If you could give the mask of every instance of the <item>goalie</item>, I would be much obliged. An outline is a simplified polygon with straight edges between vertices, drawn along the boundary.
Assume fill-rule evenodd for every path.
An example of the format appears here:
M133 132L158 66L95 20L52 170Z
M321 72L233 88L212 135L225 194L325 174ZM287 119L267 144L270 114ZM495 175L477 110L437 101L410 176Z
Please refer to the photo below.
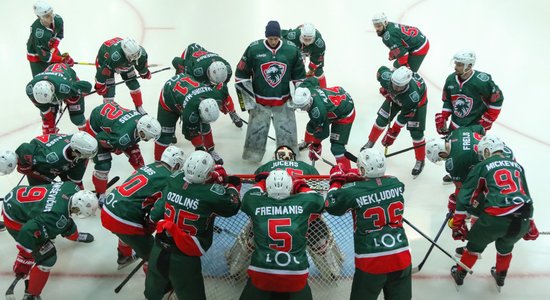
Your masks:
M307 250L315 265L323 278L334 279L338 278L341 272L344 258L342 253L337 244L331 230L322 216L310 222L307 234L308 238L307 243ZM253 240L254 236L252 229L251 223L247 223L241 231L234 244L225 254L227 261L230 275L235 279L239 280L244 278L247 269L250 262L251 255L255 248ZM296 161L296 156L290 147L282 145L276 149L273 160L259 167L256 171L256 182L263 180L268 176L270 171L279 169L286 170L288 174L294 177L302 175L319 175L318 171L313 167L301 161Z

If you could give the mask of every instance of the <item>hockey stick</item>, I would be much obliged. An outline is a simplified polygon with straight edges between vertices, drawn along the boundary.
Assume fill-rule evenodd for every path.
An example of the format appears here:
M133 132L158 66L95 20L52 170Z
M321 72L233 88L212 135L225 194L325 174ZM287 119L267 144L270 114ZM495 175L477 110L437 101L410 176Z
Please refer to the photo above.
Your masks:
M426 143L422 143L417 145L403 149L389 154L385 154L385 157L389 157L397 155L414 149L422 147L426 145Z
M136 80L139 78L130 78L113 84L111 85L107 85L107 87L117 86L118 85L122 84L131 80ZM170 70L170 67L166 67L166 68L161 69L151 72L151 75L157 73L168 70ZM87 94L88 95L94 94L98 91L94 90Z
M5 294L5 296L6 300L15 300L14 291L15 287L17 284L24 276L18 275L11 284L8 288Z
M128 275L115 289L114 291L115 293L119 293L120 291L133 276L145 263L147 261L143 259L141 261Z
M335 165L335 164L320 156L317 152L313 151L314 155L319 159L323 161L325 163L332 167L336 166Z
M357 161L357 157L351 153L347 151L344 154L345 157L351 161L356 163Z
M403 222L407 224L426 239L445 254L446 255L454 261L470 274L473 274L473 271L467 266L448 252L445 250L430 238L424 233L417 228L417 227L410 223L407 219L403 218Z
M87 62L74 62L75 65L80 65L93 66L97 65L95 63ZM157 67L162 65L160 64L150 64L152 65L147 65L147 67Z
M428 250L425 256L418 266L411 269L413 274L419 272L422 268L423 266L433 249L435 244L432 244ZM437 242L446 225L448 221L452 216L453 214L450 212L448 212L444 221L438 232L435 237L434 242Z
M65 106L57 120L55 124L55 128L57 126L66 110L67 110L68 106L69 105L65 105Z
M393 100L389 102L389 107L388 122L386 131L386 135L389 132L391 124L391 119L390 121L392 107L393 101ZM385 146L384 154L387 158L387 154L389 146Z
M550 231L545 231L547 232L539 232L539 235L550 235Z

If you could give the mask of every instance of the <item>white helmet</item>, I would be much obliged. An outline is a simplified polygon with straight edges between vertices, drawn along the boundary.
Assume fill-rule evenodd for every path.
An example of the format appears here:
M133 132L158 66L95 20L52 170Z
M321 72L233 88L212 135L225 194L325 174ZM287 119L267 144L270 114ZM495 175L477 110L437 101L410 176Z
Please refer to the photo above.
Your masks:
M37 1L33 6L34 13L39 17L43 17L53 12L53 9L51 5L43 1Z
M182 168L185 162L184 155L184 151L181 149L175 146L168 146L164 151L161 157L161 161L165 163L170 166L170 168L174 171L178 170Z
M148 115L144 115L138 120L136 129L137 127L138 134L141 140L147 141L151 139L156 140L160 137L161 133L161 126L159 122L154 118Z
M43 104L48 104L53 102L53 99L55 94L55 90L54 85L50 82L46 80L42 80L40 81L35 83L33 87L33 94L34 98L38 103Z
M129 61L136 61L140 58L141 54L141 47L134 39L130 38L127 38L122 40L121 45L123 51L126 57Z
M401 66L396 70L392 73L391 79L392 83L396 86L401 87L407 86L412 78L412 74L413 75L411 70L405 66Z
M311 91L307 88L303 87L299 87L295 89L295 91L294 95L292 99L292 103L293 107L299 109L307 111L312 102Z
M6 175L12 173L15 168L16 168L17 164L17 157L14 151L5 150L4 151L0 151L0 175Z
M307 46L308 45L312 44L315 40L316 34L316 30L313 24L309 23L306 23L302 25L300 32L300 36L299 38L301 43Z
M441 161L442 159L439 154L439 153L443 152L447 153L446 148L446 143L444 139L438 138L433 138L435 139L430 139L426 144L426 155L429 160L433 163L437 163Z
M372 148L368 148L361 151L358 156L357 161L357 165L361 176L369 178L377 178L383 176L385 173L386 167L385 162L385 158L381 152Z
M372 23L375 24L386 24L387 20L387 15L386 17L385 13L376 13L372 18Z
M82 131L78 131L80 132L76 133L71 137L70 144L71 149L77 154L77 158L85 159L92 158L97 154L98 148L98 143L96 139L86 132Z
M476 55L474 51L470 50L459 50L453 57L453 61L456 63L462 63L466 67L470 64L472 68L473 67L476 61Z
M477 146L478 148L477 150L479 155L485 159L490 157L494 153L498 151L504 151L505 147L505 143L499 138L496 136L488 134L483 137L480 141ZM487 156L485 150L488 150Z
M95 213L98 207L98 199L95 193L87 190L81 190L74 194L71 198L71 207L70 205L71 212L81 217L87 217L95 215Z
M222 83L226 81L228 73L226 65L223 62L219 61L215 61L210 64L210 65L207 70L207 75L211 83L216 84Z
M286 170L274 170L269 173L269 175L266 180L266 184L267 192L268 196L275 199L280 200L284 199L290 196L292 189L293 182L292 181L292 177L288 174Z
M219 107L215 99L211 98L208 98L201 101L199 105L199 112L201 119L202 122L207 123L211 123L217 120L219 116Z
M274 159L277 160L283 160L294 161L296 160L296 156L293 150L289 147L285 145L280 145L276 150L274 154Z
M185 162L183 167L184 175L185 180L192 183L204 183L209 177L214 168L214 161L212 157L209 153L204 151L199 150L191 153Z

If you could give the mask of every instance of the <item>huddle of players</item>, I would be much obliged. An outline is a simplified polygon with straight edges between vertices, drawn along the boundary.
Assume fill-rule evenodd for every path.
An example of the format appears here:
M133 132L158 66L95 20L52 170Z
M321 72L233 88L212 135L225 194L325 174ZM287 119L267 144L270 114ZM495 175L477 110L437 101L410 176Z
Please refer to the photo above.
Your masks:
M131 39L114 38L103 44L97 58L96 92L104 96L105 104L96 108L87 122L84 117L83 97L91 91L91 84L79 80L70 66L75 63L69 55L59 55L58 45L62 34L62 19L47 5L39 1L34 9L39 18L34 22L28 45L29 61L35 77L27 87L27 94L40 110L43 118L43 136L21 146L14 165L14 153L6 153L1 157L8 169L17 166L20 172L27 175L32 187L18 186L6 197L4 215L7 229L22 246L14 267L15 274L25 276L30 273L26 299L39 296L55 259L55 248L48 240L60 234L77 241L92 242L92 235L77 232L68 211L92 216L96 208L94 195L85 191L78 192L87 159L95 157L94 184L105 204L101 223L119 237L119 263L126 264L134 253L150 262L145 295L153 300L170 287L165 278L181 276L172 265L200 266L200 260L195 260L211 246L213 220L203 219L213 211L196 210L203 202L195 191L186 198L190 186L212 181L203 191L228 200L214 212L224 217L235 214L239 207L239 179L227 175L223 167L213 165L224 163L215 151L209 124L217 119L219 109L229 114L236 125L242 127L242 120L236 115L226 84L232 74L229 63L193 43L173 62L177 74L166 83L159 100L158 121L144 114L138 80L126 81L137 111L127 110L114 103L114 73L120 73L125 80L136 77L135 69L143 79L150 79L145 50ZM358 159L358 173L342 158L354 117L353 101L341 87L327 88L322 68L322 58L311 53L308 76L316 75L297 88L290 106L308 111L311 119L306 134L306 142L310 143L310 157L319 158L321 141L329 135L329 122L332 132L344 134L341 142L332 140L332 150L339 164L331 170L331 189L327 196L327 212L341 215L351 208L359 211L363 217L355 232L356 268L351 296L368 294L375 298L383 287L386 294L394 292L402 299L410 299L410 252L401 224L403 209L403 184L393 177L384 177L384 158L378 151L370 150L388 123L397 115L397 120L381 142L385 146L391 145L403 126L407 125L413 139L417 161L412 175L417 175L422 171L425 152L423 135L427 100L425 83L416 72L429 48L429 42L416 28L389 22L384 15L378 15L372 20L378 34L390 49L390 60L396 60L396 71L381 66L377 76L386 100L379 111L379 116ZM447 168L458 190L449 197L449 209L455 201L458 209L450 223L455 239L469 239L461 260L470 267L489 242L496 241L498 253L496 267L491 271L499 286L503 286L514 243L521 238L534 239L538 236L532 217L532 205L521 166L509 158L503 143L498 138L487 136L476 147L466 144L463 136L476 122L488 130L498 115L503 98L500 91L487 74L473 70L475 53L463 50L455 55L455 74L450 75L445 85L443 112L435 116L438 133L449 134L448 142L430 141L427 146L428 159L434 161L456 155L455 160L447 159ZM273 245L256 240L251 265L248 269L250 279L243 293L243 299L268 296L271 292L296 293L302 297L312 297L307 284L306 234L309 215L319 214L325 206L303 180L291 178L286 172L275 172L258 176L255 188L245 194L241 209L251 217L254 236L264 236L274 230ZM172 193L154 193L167 177L183 165L183 152L169 144L173 142L176 121L180 117L186 123L181 127L184 135L199 151L190 155L179 178ZM137 172L109 195L105 195L111 153L125 153ZM299 209L296 226L287 218L271 218L269 205L263 211L258 205L295 202L292 195L311 198L311 207L303 199L287 207ZM57 135L55 120L61 100L66 103L73 123L85 131L71 136ZM204 293L201 276L190 280L172 280L175 293ZM155 163L145 166L137 142L155 138ZM48 164L62 162L58 169L36 170L34 157L40 157ZM452 142L458 140L471 159L482 153L484 161L464 159ZM450 272L459 286L466 275L460 266L454 266ZM479 216L469 233L465 224L466 212ZM309 23L295 30L294 36L303 42L304 36L297 33L301 30L319 33ZM40 226L45 231L33 240L26 233ZM275 258L282 255L287 259L289 269L281 269ZM32 55L32 45L48 48L39 55ZM385 245L386 233L398 242L389 248ZM153 204L159 207L149 220L146 215ZM409 48L398 42L404 35L410 39ZM151 234L155 220L158 243L154 243ZM35 150L54 146L59 148L36 154ZM484 189L488 192L483 199L472 197ZM289 283L272 287L273 278ZM381 278L391 273L394 281L385 283ZM125 203L120 212L114 207L117 200ZM57 212L51 206L70 201ZM477 186L478 178L485 178L486 186ZM190 283L185 287L177 287L174 281ZM60 183L50 183L57 176L66 181ZM157 263L159 257L162 262L171 261L170 267ZM280 227L288 228L288 232L277 232ZM450 115L452 119L448 130L446 122ZM387 189L393 197L384 199ZM452 175L460 167L462 175ZM20 209L32 204L35 209ZM303 237L289 240L289 236Z

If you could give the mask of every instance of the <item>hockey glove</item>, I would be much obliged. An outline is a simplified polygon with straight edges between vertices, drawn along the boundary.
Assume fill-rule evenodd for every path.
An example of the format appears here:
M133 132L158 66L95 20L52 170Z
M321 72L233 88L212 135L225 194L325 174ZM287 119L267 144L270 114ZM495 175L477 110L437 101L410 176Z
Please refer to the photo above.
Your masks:
M382 140L382 145L386 147L391 146L394 142L397 136L399 135L401 128L396 122L386 133L386 134Z
M59 52L59 50L57 50L60 43L60 40L54 38L49 41L49 48L51 49L55 49L55 51Z
M71 67L75 66L74 65L74 61L70 56L68 53L63 53L62 56L62 62L70 66Z
M240 191L242 186L242 182L240 178L237 176L230 176L232 175L225 177L225 181L229 187L234 187L236 188L239 193Z
M452 230L452 236L454 240L460 240L465 241L467 237L468 231L468 229L465 223L466 214L456 214L448 221L448 225Z
M132 167L136 170L144 166L144 160L141 153L139 146L137 144L133 146L128 148L124 151L124 152L128 158L128 160Z
M485 130L486 131L490 130L494 121L495 120L491 120L486 114L484 114L479 121L479 123Z
M389 93L385 88L381 87L379 90L380 94L385 97L386 100L390 102L392 101L392 99Z
M304 179L296 179L294 180L293 181L292 194L296 194L302 192L304 192L310 189L307 183Z
M346 175L346 182L348 183L360 181L363 181L364 179L360 174L358 169L357 168L353 168L349 170Z
M211 173L211 178L213 181L213 183L223 184L225 181L225 179L228 175L226 171L222 165L216 165Z
M22 250L20 250L17 256L13 266L13 271L16 275L17 276L26 277L29 273L31 269L35 262L34 259L31 254L28 254Z
M95 86L96 93L101 96L107 94L107 89L108 91L106 84L104 84L96 82L94 88Z
M343 166L340 164L336 164L338 165L333 166L330 171L330 187L339 187L346 183L347 179L346 173Z
M147 72L142 74L140 74L140 77L143 79L147 79L147 80L151 79L151 74L150 70L147 70Z
M454 213L456 209L456 195L455 193L451 193L449 196L448 201L448 208L449 212Z
M255 175L255 182L259 182L263 180L267 179L268 175L269 177L269 172L262 172Z
M523 237L524 240L536 240L539 236L539 232L533 219L531 219L530 222L529 226L529 230Z
M439 135L444 135L448 134L448 130L446 124L447 118L449 117L449 113L447 112L444 112L440 113L436 113L435 117L436 129Z
M308 146L309 152L308 156L311 161L317 161L321 155L322 151L322 146L321 144L317 144L313 143Z

